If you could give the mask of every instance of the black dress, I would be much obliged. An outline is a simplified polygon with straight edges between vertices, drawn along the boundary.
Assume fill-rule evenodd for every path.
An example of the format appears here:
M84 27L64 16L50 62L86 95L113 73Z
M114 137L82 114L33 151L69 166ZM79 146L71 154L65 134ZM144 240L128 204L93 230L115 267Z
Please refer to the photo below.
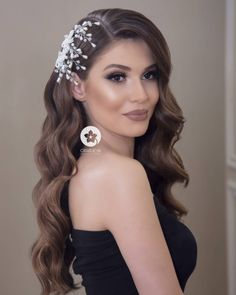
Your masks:
M71 233L72 245L75 250L75 258L72 264L73 272L82 276L82 284L85 288L87 295L137 295L139 294L133 280L130 272L115 240L112 234L109 230L94 231L82 230L73 228ZM175 269L182 291L184 291L186 283L196 265L197 257L197 244L195 238L187 226L180 221L172 214L168 212L166 207L162 204L155 195L153 195L156 209L165 238Z

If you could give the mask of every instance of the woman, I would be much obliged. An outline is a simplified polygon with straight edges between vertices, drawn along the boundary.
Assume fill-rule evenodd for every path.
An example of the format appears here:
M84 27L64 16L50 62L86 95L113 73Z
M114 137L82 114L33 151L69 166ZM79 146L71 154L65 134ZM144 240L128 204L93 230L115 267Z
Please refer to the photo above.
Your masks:
M44 96L46 109L48 113L43 125L41 138L35 147L35 159L42 177L34 188L33 197L37 210L37 218L40 229L40 233L31 250L33 267L42 285L42 295L46 295L51 293L64 294L73 289L81 289L74 282L69 268L72 266L73 272L82 276L82 283L88 295L138 294L143 295L165 294L178 295L183 293L187 280L195 268L197 255L197 243L192 233L180 220L182 216L187 214L185 207L172 196L171 188L175 182L184 182L188 185L189 177L179 156L173 146L179 140L184 121L183 114L168 86L171 69L170 53L165 39L157 27L142 14L131 10L114 8L95 10L79 21L64 39L52 74L46 86Z

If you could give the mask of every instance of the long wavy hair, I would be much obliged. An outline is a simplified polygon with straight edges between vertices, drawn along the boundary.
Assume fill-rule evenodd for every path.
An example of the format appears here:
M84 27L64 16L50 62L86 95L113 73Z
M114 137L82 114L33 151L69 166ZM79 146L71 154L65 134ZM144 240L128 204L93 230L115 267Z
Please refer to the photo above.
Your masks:
M70 81L63 77L60 84L56 82L58 74L53 71L45 87L44 94L44 102L47 113L41 132L41 136L34 148L34 158L41 177L33 189L32 198L37 211L37 220L40 231L36 241L32 245L30 252L33 268L41 284L42 290L41 295L56 294L65 294L74 289L83 288L74 282L70 269L75 253L71 243L70 234L72 227L68 206L68 185L71 178L78 173L77 161L80 156L80 150L83 145L79 136L83 128L87 126L88 120L83 104L74 98L71 92ZM153 22L140 13L132 10L116 8L112 9L101 9L90 12L87 16L81 19L77 24L82 24L84 20L99 21L101 25L90 28L96 48L78 40L75 45L80 47L89 58L82 61L88 70L78 70L73 66L72 71L77 73L82 80L86 80L88 74L91 67L102 52L112 41L128 38L139 38L145 41L153 53L158 67L159 77L157 81L159 89L159 99L149 123L146 133L142 136L135 138L134 156L145 168L153 192L166 207L169 212L173 214L179 219L188 213L187 209L178 201L174 197L171 192L171 188L175 182L184 182L184 186L188 186L189 178L182 161L174 146L179 139L185 121L182 111L168 85L172 66L170 52L165 38Z

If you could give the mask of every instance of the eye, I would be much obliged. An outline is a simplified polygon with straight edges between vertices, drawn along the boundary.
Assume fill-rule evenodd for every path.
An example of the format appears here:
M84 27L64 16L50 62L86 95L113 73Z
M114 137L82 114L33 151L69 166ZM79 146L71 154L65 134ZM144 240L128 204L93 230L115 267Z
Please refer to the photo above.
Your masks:
M159 75L159 72L156 70L152 70L154 71L151 71L145 74L146 77L150 77L150 74L153 78L147 80L158 79Z
M118 79L121 77L125 78L126 77L125 73L119 72L120 73L115 73L109 74L106 78L109 80L116 82L122 82L123 80Z
M114 82L120 83L124 81L124 80L120 78L125 78L126 76L127 75L123 72L114 72L116 73L112 73L107 76L106 79L110 80ZM144 75L147 79L148 80L154 80L158 79L159 75L159 72L157 70L153 70L153 71L148 72ZM151 79L150 77L151 74Z

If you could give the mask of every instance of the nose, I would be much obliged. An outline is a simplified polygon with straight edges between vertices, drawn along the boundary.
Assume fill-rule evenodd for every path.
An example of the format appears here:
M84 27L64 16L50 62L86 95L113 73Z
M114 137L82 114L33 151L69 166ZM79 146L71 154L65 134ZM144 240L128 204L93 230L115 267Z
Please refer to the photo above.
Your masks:
M146 100L148 99L148 95L146 90L143 84L143 81L139 79L138 79L133 82L131 91L130 100L133 101L141 102Z

